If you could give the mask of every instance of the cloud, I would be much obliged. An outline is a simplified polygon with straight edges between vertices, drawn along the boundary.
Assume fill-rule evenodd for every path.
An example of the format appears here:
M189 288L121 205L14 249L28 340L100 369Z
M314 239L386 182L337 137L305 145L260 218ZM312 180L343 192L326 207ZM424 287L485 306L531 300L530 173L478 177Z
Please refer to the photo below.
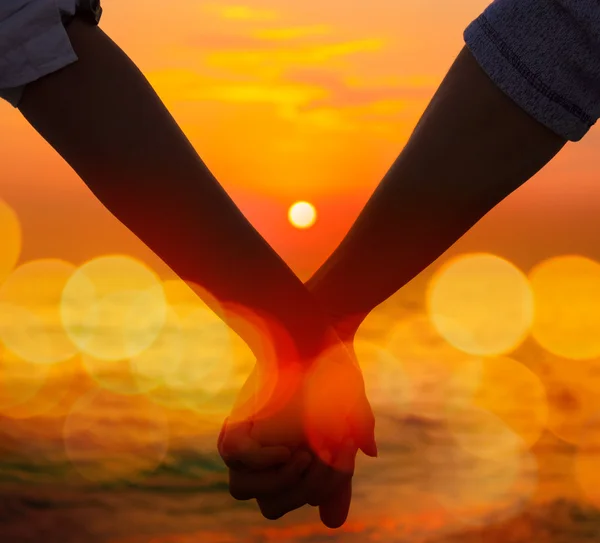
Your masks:
M193 70L173 69L149 73L148 78L161 96L166 100L205 102L216 102L241 106L259 105L272 106L274 115L299 127L330 131L353 131L369 127L377 133L384 132L399 120L416 116L433 93L435 87L422 84L415 85L408 81L387 82L350 79L332 69L299 68L272 74L260 74L255 78L230 78L210 76Z
M215 3L208 3L203 6L206 11L224 20L237 21L249 21L254 22L273 21L279 18L278 12L274 10L257 8L245 5L238 5Z
M404 80L370 81L367 76L363 79L357 78L349 78L330 70L290 70L286 75L286 80L300 84L309 83L327 90L326 97L315 100L307 107L312 108L330 107L343 108L370 105L385 114L399 105L408 101L418 101L427 100L432 94L435 87L428 84L420 84L414 81Z
M253 34L258 40L267 40L280 41L300 39L309 37L318 36L331 35L333 32L332 26L321 24L320 25L300 26L294 27L280 28L264 29L255 31Z
M243 104L264 103L287 107L300 107L322 97L327 92L317 85L307 83L292 83L285 81L229 81L207 76L191 70L168 69L147 74L149 80L159 93L170 99L193 101L212 101Z
M319 43L306 43L306 40L288 41L261 38L254 35L224 36L203 36L195 38L191 45L197 49L205 66L224 68L240 73L246 73L250 70L257 75L261 73L270 74L279 73L291 66L305 66L324 65L331 61L339 61L360 53L372 53L380 51L385 47L385 41L380 38L370 38L339 40L330 40Z

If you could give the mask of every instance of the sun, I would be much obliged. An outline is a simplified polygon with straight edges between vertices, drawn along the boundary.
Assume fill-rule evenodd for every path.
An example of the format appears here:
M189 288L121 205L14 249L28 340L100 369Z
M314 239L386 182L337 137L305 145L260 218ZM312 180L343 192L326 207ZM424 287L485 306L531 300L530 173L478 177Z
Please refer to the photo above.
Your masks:
M293 226L300 229L305 229L309 228L315 224L317 216L316 208L311 203L304 201L295 202L289 209L288 214L288 219Z

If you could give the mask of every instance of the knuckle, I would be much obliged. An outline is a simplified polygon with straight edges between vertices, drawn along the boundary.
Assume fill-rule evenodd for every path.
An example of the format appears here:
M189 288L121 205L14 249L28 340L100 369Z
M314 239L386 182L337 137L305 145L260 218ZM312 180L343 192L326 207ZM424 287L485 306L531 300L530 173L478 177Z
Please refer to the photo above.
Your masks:
M251 493L247 489L242 486L235 483L229 483L229 493L235 500L240 501L246 501L252 498Z
M259 506L261 513L265 519L273 521L277 520L283 517L285 513L281 508L273 504L266 504L262 502L259 502Z

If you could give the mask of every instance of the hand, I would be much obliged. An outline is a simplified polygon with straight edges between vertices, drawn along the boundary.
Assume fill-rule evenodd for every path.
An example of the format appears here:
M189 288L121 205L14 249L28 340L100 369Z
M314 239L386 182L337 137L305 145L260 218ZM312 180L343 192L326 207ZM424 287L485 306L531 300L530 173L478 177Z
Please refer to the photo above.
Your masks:
M316 460L313 455L303 450L299 450L292 454L287 447L263 447L251 437L252 421L229 424L226 418L221 430L218 441L218 450L229 469L229 487L231 495L238 500L256 499L263 516L274 521L285 514L306 504L320 505L320 518L328 528L338 528L345 522L349 510L352 492L351 485L357 448L351 441L347 442L331 467ZM314 489L324 485L334 490L321 503L311 502L309 497Z
M224 425L219 442L219 450L230 471L230 492L238 499L256 498L265 518L277 518L307 503L320 506L321 519L328 527L338 527L344 523L349 509L355 457L359 447L370 456L377 456L374 435L374 419L364 391L364 385L358 365L350 359L348 350L338 347L323 354L307 371L300 367L289 367L279 373L268 399L264 398L268 383L273 383L272 372L260 372L258 366L244 385L234 411L238 416L237 422ZM312 460L309 469L304 473L308 451ZM298 472L293 471L292 464L297 461Z

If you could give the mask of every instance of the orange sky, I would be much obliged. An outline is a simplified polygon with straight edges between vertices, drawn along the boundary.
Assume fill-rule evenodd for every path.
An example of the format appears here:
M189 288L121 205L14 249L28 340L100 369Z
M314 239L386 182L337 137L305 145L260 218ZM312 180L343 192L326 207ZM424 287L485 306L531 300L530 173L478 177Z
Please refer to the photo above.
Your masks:
M315 268L336 245L406 141L418 119L461 46L464 27L489 3L485 0L400 2L396 0L283 2L279 0L202 1L198 0L104 0L103 29L139 64L212 171L257 228L301 275ZM61 257L77 262L105 252L130 252L158 266L152 255L93 198L84 185L9 105L0 103L0 126L4 135L0 149L0 195L16 209L22 221L25 237L22 259L46 256ZM600 226L596 207L600 201L595 154L600 136L595 128L582 142L569 145L551 165L481 222L459 245L460 250L485 250L499 253L527 268L541 258L555 253L582 252L600 258L592 225ZM310 230L296 231L287 223L287 209L295 200L311 200L319 210L319 222Z

